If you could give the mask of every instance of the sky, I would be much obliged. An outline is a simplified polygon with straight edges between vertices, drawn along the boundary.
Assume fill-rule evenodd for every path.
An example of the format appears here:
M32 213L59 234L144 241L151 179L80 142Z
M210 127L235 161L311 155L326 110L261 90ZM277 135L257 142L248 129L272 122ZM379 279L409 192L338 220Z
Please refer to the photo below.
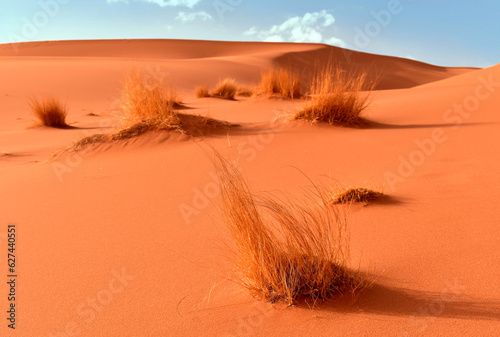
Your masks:
M0 43L53 40L106 39L145 39L150 38L243 41L300 42L324 43L370 53L404 57L442 66L464 66L487 67L500 63L500 1L494 0L461 1L457 0L300 0L267 1L259 0L0 0Z

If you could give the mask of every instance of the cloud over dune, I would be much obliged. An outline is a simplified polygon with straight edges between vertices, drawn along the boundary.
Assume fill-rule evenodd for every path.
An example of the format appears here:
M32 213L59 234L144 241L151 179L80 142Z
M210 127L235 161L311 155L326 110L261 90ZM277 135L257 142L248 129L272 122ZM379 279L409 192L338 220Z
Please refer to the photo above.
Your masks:
M246 31L244 35L256 37L264 41L271 42L292 42L329 43L341 46L345 45L344 41L336 37L325 38L324 35L329 27L330 29L336 21L333 15L329 14L325 9L319 12L307 13L303 17L297 16L288 19L281 24L275 25L268 29L260 29L257 27L253 27Z

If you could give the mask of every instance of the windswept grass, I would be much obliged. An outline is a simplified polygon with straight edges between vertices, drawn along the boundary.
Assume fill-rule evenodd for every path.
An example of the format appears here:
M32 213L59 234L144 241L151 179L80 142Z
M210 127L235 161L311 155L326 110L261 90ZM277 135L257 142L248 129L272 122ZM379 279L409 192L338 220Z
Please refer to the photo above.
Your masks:
M234 100L235 96L237 92L237 87L234 79L226 78L218 83L214 90L212 92L212 96L214 97L226 99L230 100Z
M338 67L332 66L328 66L313 79L310 96L304 108L296 113L293 117L295 119L304 119L313 122L326 122L330 124L353 125L358 124L362 121L361 114L368 106L369 102L369 94L373 89L373 84L368 83L366 72L358 74L348 72Z
M373 191L369 189L363 188L347 188L340 192L333 195L332 198L332 202L335 204L348 204L358 202L366 203L372 201L376 200L384 196L384 194L380 192Z
M66 127L67 125L65 120L67 115L67 109L66 105L59 100L54 97L47 97L42 99L32 98L29 103L32 111L35 116L39 120L40 124L51 127Z
M274 68L266 72L261 72L261 82L260 87L261 93L271 95L277 94L286 99L292 99L301 97L301 85L299 76L295 74L289 70L282 68Z
M283 301L290 306L303 296L309 297L315 300L325 300L338 293L353 292L363 284L358 275L348 269L349 247L345 221L334 206L330 204L327 195L318 188L319 202L310 200L303 205L289 199L285 202L270 198L258 198L252 194L241 173L217 152L215 162L218 174L222 201L222 214L234 242L232 254L236 268L236 281L250 292L254 297L271 302Z

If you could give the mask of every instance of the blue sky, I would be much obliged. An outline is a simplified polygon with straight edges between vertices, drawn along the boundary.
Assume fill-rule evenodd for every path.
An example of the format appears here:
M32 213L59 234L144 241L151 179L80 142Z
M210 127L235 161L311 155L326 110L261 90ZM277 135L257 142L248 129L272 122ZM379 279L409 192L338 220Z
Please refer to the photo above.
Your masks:
M21 0L0 0L0 43L49 40L88 39L162 38L254 41L322 42L366 52L412 58L434 64L450 66L472 66L485 67L500 63L500 1L490 0L463 1L451 0L361 0L345 1L329 0L307 1L290 0L284 1L240 0Z

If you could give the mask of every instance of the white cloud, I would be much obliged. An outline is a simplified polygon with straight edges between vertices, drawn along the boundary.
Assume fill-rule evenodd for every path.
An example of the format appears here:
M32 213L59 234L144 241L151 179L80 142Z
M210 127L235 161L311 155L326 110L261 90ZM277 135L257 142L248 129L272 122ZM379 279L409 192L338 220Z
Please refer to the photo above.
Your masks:
M184 12L179 12L175 20L179 20L185 22L189 22L197 20L206 21L213 20L213 17L208 13L204 11L201 11L197 12L188 13Z
M326 39L325 42L327 44L340 47L342 48L346 48L347 46L346 42L339 38L333 37Z
M273 35L271 36L270 36L264 39L265 42L285 42L281 36L279 35Z
M320 43L324 42L337 45L345 45L344 41L338 38L332 37L325 40L323 35L327 29L335 23L335 18L325 10L320 11L320 12L308 13L301 17L297 16L289 19L278 25L274 25L267 30L263 30L253 27L242 34L249 36L254 36L264 41L268 41L281 42L285 41L292 42L305 42Z
M167 7L167 6L171 7L182 6L192 8L200 2L203 0L130 0L131 1L142 1L148 3L156 4L160 6L161 7ZM107 3L111 3L122 2L129 3L129 0L112 0L107 0Z

